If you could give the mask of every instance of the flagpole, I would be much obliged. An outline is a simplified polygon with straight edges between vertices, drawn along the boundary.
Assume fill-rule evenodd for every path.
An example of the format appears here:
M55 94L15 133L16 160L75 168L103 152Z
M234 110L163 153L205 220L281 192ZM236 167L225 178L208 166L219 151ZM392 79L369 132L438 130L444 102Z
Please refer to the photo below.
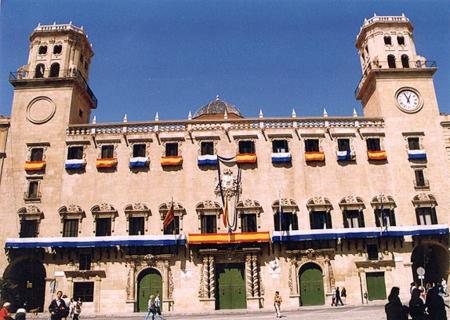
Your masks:
M282 223L281 214L281 199L280 190L278 190L279 205L278 207L279 221L280 237L280 242L282 242L282 226L281 221Z

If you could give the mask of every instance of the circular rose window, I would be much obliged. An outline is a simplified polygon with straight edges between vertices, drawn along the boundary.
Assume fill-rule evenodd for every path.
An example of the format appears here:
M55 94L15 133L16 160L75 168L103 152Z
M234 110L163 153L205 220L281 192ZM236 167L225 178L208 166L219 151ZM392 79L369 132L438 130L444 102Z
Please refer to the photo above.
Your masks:
M36 124L42 124L47 122L54 116L56 109L56 105L51 99L47 97L42 96L34 99L30 102L27 108L26 114L29 121Z

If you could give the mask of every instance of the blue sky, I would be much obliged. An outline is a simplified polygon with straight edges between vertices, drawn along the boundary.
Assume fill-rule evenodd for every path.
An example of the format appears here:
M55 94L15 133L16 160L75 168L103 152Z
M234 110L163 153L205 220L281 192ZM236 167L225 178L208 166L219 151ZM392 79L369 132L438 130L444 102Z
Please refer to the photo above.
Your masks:
M83 25L92 43L95 53L90 73L90 85L99 100L98 108L94 112L99 122L118 121L127 113L129 121L152 120L158 110L161 119L183 119L219 94L224 100L234 104L247 116L256 116L261 108L266 116L289 116L293 107L299 116L320 116L325 106L330 115L351 115L353 107L361 111L360 102L354 99L354 90L361 76L359 61L354 44L356 35L364 19L376 15L400 15L403 11L414 23L416 47L419 54L437 62L439 69L435 76L435 85L441 111L450 113L450 7L447 1L389 1L343 0L327 1L209 0L175 1L167 0L149 1L41 0L37 1L1 0L0 31L0 114L10 114L12 89L8 81L8 74L27 62L28 37L37 24L65 23L70 21L79 26Z

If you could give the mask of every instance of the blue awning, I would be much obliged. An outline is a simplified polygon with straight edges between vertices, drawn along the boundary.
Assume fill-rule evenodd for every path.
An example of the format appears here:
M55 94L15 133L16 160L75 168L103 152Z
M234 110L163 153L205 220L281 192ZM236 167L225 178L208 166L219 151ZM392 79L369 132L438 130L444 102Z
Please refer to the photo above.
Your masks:
M149 247L154 246L168 246L185 245L186 241L185 235L160 235L156 236L152 235L145 235L141 236L116 236L94 237L60 237L38 238L7 238L5 245L6 248L75 248L98 247L129 246L145 246Z

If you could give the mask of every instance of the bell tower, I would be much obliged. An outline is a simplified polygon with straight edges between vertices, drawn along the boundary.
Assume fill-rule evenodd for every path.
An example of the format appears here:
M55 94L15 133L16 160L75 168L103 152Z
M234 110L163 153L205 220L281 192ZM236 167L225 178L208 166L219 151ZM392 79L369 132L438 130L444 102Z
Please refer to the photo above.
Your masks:
M428 60L417 54L413 36L413 25L405 15L397 16L376 16L364 21L356 40L356 46L360 58L362 77L355 92L356 98L362 102L365 116L383 117L388 122L396 122L400 125L411 126L407 123L409 119L419 125L422 120L432 117L439 118L439 111L435 94L432 76L437 70L435 62ZM426 120L423 125L427 125Z

